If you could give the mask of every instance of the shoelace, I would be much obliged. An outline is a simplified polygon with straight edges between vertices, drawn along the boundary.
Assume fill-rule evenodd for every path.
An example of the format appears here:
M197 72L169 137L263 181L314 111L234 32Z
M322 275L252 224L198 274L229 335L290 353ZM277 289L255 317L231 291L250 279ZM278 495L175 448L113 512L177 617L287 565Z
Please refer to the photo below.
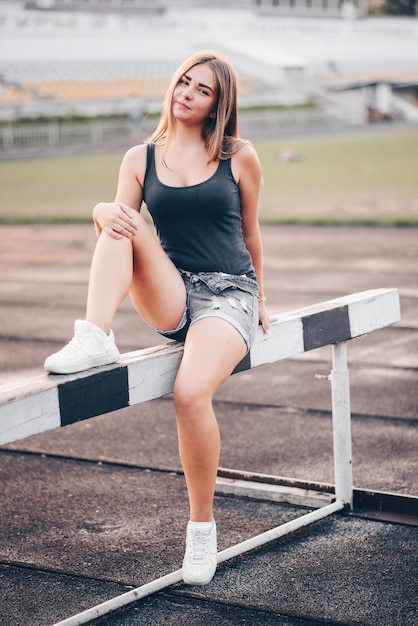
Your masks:
M211 531L204 532L200 530L192 532L192 540L190 548L191 556L193 560L204 560L207 556L210 537Z
M65 347L70 349L73 350L77 350L80 345L82 345L85 341L85 335L78 334L76 333L73 337L68 343Z

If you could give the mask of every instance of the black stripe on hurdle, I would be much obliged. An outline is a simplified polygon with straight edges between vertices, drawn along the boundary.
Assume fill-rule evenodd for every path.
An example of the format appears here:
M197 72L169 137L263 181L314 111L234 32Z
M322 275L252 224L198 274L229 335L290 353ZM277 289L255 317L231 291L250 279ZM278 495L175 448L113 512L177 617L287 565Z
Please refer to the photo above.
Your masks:
M234 374L251 369L251 363L250 352L248 352L244 358L240 361L234 369L232 373L233 374Z
M128 372L127 366L102 372L58 385L59 402L61 419L61 425L65 426L79 421L127 407L129 405Z
M348 305L337 309L323 311L307 316L303 318L303 328L304 350L307 351L335 343L337 343L351 339L351 336Z

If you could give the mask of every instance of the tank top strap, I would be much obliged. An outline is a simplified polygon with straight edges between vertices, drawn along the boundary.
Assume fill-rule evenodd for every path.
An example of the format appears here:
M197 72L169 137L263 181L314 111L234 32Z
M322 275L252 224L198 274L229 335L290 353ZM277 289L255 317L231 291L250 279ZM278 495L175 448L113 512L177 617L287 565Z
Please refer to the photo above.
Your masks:
M218 176L226 176L231 179L235 181L232 170L232 160L230 156L229 158L225 159L220 159L219 164L219 166L216 173Z
M230 157L227 159L220 159L219 162L219 167L218 169L222 171L223 170L226 172L230 172L231 170L231 159Z
M147 151L146 170L146 174L151 173L155 175L155 156L154 158L155 150L155 144L151 143L147 143Z

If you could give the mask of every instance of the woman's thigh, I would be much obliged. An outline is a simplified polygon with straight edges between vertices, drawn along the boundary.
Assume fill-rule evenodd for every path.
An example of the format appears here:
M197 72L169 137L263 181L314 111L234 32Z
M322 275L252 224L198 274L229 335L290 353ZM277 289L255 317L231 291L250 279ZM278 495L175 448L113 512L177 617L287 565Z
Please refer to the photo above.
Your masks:
M181 275L161 246L152 228L144 221L142 217L138 215L140 227L136 235L132 238L133 252L133 275L130 296L137 311L147 323L162 330L171 330L177 327L183 315L186 304L186 289Z
M189 316L191 327L201 319L215 317L224 320L233 326L241 335L249 350L255 335L258 325L258 304L256 296L240 289L231 287L219 289L223 274L220 279L213 273L214 281L210 286L201 280L190 282Z
M210 400L217 388L229 377L237 364L244 358L247 351L247 345L239 331L227 321L218 317L206 317L195 322L189 327L185 342L183 356L177 376L175 390L182 395Z

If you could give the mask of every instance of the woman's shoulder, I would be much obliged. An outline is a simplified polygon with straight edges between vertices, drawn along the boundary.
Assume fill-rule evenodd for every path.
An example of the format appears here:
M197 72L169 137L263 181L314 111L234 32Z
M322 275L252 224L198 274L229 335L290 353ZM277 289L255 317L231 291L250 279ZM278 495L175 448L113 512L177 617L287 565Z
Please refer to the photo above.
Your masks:
M143 143L132 147L126 151L123 157L121 165L121 170L130 172L142 181L145 175L147 160L147 144Z
M223 146L222 153L224 159L230 158L236 161L247 162L254 162L258 161L258 155L252 143L247 140L239 138L228 137Z
M124 156L124 160L129 161L135 160L142 159L146 158L148 144L142 143L129 148L126 152Z
M246 171L250 170L255 171L259 171L261 167L258 155L253 145L249 142L242 141L232 155L231 158L232 167L234 172L239 173L239 177Z

